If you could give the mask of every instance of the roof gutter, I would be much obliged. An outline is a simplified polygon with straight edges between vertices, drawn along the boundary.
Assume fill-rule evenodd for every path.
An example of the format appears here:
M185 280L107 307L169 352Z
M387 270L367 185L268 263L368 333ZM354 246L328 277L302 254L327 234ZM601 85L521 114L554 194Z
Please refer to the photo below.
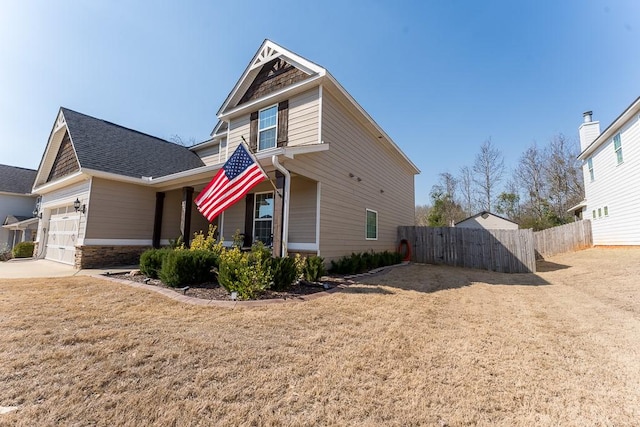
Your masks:
M421 172L419 169L408 157L391 138L378 124L351 95L329 72L327 72L325 78L347 98L363 117L365 117L381 136L383 136L411 167L416 175Z

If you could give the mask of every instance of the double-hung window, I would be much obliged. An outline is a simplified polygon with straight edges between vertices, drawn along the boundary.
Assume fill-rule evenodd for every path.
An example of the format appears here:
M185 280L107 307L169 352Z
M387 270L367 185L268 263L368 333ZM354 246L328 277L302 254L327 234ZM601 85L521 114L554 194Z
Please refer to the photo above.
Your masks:
M594 181L594 171L592 158L589 158L587 162L590 179L592 181Z
M378 216L377 212L366 208L366 240L377 240L378 236L378 220L377 216Z
M277 120L278 106L274 105L259 111L258 118L258 151L276 147L277 133Z
M259 193L255 194L254 219L254 229L255 241L260 241L269 247L272 243L274 204L274 192L268 192L266 193Z
M621 164L623 161L623 156L621 142L621 137L620 133L619 133L615 135L613 139L614 143L614 148L617 158L617 164Z

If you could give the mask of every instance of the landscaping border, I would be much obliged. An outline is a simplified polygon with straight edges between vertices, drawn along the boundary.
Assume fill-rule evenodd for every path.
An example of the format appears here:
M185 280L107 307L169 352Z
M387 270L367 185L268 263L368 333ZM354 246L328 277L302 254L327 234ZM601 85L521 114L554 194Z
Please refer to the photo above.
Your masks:
M395 265L378 268L366 273L350 275L343 277L347 282L339 285L331 289L297 297L288 299L280 298L261 300L239 301L234 301L208 300L179 294L173 289L152 285L111 277L107 274L98 274L87 276L121 284L140 289L152 291L159 293L171 299L187 304L199 306L219 307L226 308L245 308L258 307L286 303L311 301L338 292L355 283L354 279L361 277L368 277L382 273L393 268L408 265L408 261Z

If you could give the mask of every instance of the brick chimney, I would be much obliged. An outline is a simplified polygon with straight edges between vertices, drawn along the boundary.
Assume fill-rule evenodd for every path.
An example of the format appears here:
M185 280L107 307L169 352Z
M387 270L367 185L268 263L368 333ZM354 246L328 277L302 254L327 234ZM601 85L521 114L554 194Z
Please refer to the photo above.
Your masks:
M592 111L588 111L583 114L583 123L580 125L579 130L580 144L581 152L585 150L600 134L600 128L599 121L592 121Z

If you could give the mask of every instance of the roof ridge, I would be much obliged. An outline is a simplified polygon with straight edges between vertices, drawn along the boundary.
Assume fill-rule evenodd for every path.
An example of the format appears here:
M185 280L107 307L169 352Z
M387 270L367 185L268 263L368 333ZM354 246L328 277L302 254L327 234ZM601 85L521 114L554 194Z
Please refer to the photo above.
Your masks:
M144 132L121 125L110 121L85 114L65 107L61 107L62 110L68 111L96 120L100 121L106 124L118 127L125 130L129 131L158 140L158 141L174 145L180 147L189 148L183 145L173 142L172 142L154 135L149 134Z

